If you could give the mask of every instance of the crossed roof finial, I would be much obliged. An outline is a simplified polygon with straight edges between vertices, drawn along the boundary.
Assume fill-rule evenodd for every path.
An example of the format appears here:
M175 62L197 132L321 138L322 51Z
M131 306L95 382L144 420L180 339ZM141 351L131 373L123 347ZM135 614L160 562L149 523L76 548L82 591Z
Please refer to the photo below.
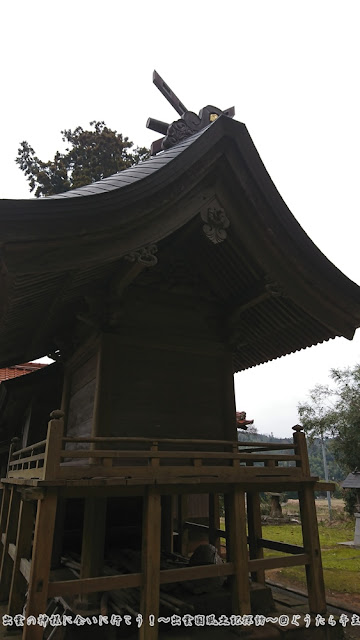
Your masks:
M170 124L153 118L147 119L146 127L164 135L164 137L153 142L151 146L151 156L161 151L177 144L184 139L199 131L207 126L221 115L225 115L232 118L235 114L235 108L232 107L224 111L210 105L208 105L199 111L199 116L193 112L188 110L171 89L164 81L158 73L154 70L153 75L153 82L171 105L182 118Z

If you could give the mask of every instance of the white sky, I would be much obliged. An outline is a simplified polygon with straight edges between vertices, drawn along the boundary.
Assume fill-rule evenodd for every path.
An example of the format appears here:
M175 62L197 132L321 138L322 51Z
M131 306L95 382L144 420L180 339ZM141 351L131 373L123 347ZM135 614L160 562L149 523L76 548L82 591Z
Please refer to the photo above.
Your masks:
M60 131L65 128L86 127L91 120L104 120L108 126L126 135L138 145L148 145L159 135L144 128L148 116L170 121L177 115L152 84L152 70L156 69L189 109L197 112L208 103L224 109L235 104L237 119L246 124L263 161L280 193L299 222L322 251L349 277L360 285L359 236L359 194L360 102L359 79L360 46L359 29L360 4L357 0L327 1L317 0L229 0L225 2L122 1L64 0L60 3L14 0L0 10L2 32L0 41L2 128L0 152L1 198L29 198L27 181L14 162L20 141L27 139L42 160L53 158L55 151L63 147ZM340 338L237 375L235 380L238 410L245 410L261 432L287 437L298 420L296 406L316 382L326 383L329 368L351 366L360 360L360 339L357 335L352 343Z

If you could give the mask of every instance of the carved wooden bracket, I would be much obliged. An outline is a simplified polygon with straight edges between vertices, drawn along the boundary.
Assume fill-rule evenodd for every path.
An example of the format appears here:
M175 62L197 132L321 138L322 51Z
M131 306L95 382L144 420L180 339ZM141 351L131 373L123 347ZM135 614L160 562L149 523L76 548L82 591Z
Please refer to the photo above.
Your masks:
M209 240L215 244L221 243L226 239L227 235L226 229L230 226L230 222L225 213L224 209L220 207L214 206L201 211L200 216L205 223L203 226L203 232Z
M275 297L281 297L279 296L285 297L285 292L281 285L276 281L271 279L270 277L266 277L266 281L265 288L268 293L272 296Z
M147 267L151 267L156 265L158 261L157 257L155 255L158 251L157 245L153 244L148 245L137 250L132 252L125 256L125 259L131 262L137 262Z

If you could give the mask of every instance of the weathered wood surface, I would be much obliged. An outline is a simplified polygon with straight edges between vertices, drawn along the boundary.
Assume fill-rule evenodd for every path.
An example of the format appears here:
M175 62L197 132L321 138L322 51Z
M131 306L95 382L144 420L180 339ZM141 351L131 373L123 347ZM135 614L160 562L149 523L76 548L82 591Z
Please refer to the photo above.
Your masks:
M228 533L227 538L227 559L234 563L234 572L231 580L232 596L232 609L233 613L242 615L251 613L250 593L248 576L249 566L247 543L245 493L241 488L236 487L225 497L225 520Z
M8 614L13 616L19 613L23 608L27 584L25 579L20 570L20 565L22 558L29 559L31 554L32 540L32 532L34 524L34 506L33 502L21 500L16 544L14 550L12 578L9 595Z
M161 498L150 487L144 497L143 508L142 556L141 560L143 580L142 578L140 608L144 622L139 632L139 640L157 640L158 636L159 597L160 585L160 558L161 536ZM150 616L153 616L154 623L150 625Z
M264 558L263 550L259 541L262 536L262 528L260 506L260 497L259 492L247 492L247 510L248 522L249 544L249 552L250 560ZM264 570L260 569L257 571L252 573L252 579L261 584L265 584L265 577Z
M7 515L5 532L2 534L3 550L0 573L0 601L7 599L11 583L13 568L13 560L8 552L10 544L16 544L16 540L18 527L18 520L20 508L20 494L15 486L13 486L10 491L10 497Z
M97 355L93 355L72 372L68 403L67 428L67 436L90 436L92 432L92 426L96 380L96 373Z
M81 559L81 571L80 575L81 579L88 578L101 575L103 571L106 523L106 515L107 503L106 499L96 498L91 496L85 499ZM86 605L90 602L94 605L98 604L97 599L94 598L90 600L86 599Z
M44 454L28 455L28 448L9 461L9 478L37 478L49 481L54 480L77 479L103 477L126 478L127 483L140 481L164 483L181 482L181 478L194 478L202 482L207 478L224 482L242 482L245 477L249 479L257 477L287 478L291 481L301 480L308 465L303 453L278 453L270 447L268 451L250 453L236 442L219 440L184 439L118 438L85 437L78 438L62 437L62 423L60 419L50 421ZM297 464L295 466L278 466L284 462ZM29 449L37 451L43 442ZM81 443L81 449L73 448ZM256 467L254 462L264 464ZM297 443L292 447L298 449Z
M35 527L33 551L29 580L29 584L28 605L25 612L27 616L33 615L36 617L41 613L45 612L47 607L48 591L48 584L50 573L50 569L54 529L56 513L57 497L56 491L49 489L42 500L38 500ZM35 626L24 626L23 640L41 640L42 636L42 628L37 625Z

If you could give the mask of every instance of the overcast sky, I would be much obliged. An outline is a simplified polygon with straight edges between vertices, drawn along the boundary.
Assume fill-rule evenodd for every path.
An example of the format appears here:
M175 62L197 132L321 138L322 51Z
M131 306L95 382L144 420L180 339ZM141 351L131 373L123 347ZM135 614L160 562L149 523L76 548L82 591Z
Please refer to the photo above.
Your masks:
M360 4L357 0L336 2L317 0L231 0L227 2L151 1L124 2L120 0L43 2L14 1L0 10L2 29L1 39L2 129L0 152L1 198L25 198L30 196L25 178L14 162L20 141L27 140L42 160L53 158L55 151L64 148L59 131L65 128L86 127L91 120L104 120L108 126L126 135L138 145L148 145L159 135L144 128L148 116L171 122L177 116L151 82L154 67L189 109L197 112L205 105L212 104L222 109L235 105L237 119L245 123L265 165L284 200L313 241L349 277L360 285L359 236L359 189L360 107L359 74L360 50L359 25ZM360 361L360 337L351 342L338 339L236 375L235 381L238 410L245 410L261 432L287 437L298 420L296 407L315 383L327 383L329 368L351 366Z

